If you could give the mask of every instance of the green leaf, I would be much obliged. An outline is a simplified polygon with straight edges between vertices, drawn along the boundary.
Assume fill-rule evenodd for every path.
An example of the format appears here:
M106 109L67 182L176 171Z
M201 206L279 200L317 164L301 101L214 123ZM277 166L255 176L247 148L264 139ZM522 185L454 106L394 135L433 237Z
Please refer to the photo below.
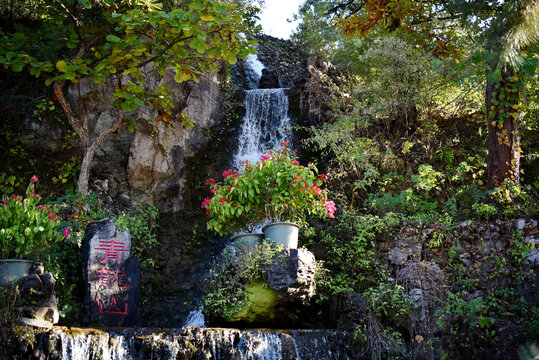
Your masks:
M236 56L232 55L230 55L227 60L228 60L229 64L233 65L237 63L237 59Z
M118 37L114 35L110 34L106 36L106 40L110 42L116 43L121 41L122 40Z
M182 82L190 80L192 75L191 76L191 72L187 70L182 70L177 68L176 71L174 78L177 83L182 83Z
M500 81L501 76L499 72L489 72L487 75L488 82L496 84L498 84Z
M91 4L89 0L78 0L78 3L85 7L87 9L91 9Z
M62 60L56 63L56 67L58 71L65 73L66 71L66 62Z

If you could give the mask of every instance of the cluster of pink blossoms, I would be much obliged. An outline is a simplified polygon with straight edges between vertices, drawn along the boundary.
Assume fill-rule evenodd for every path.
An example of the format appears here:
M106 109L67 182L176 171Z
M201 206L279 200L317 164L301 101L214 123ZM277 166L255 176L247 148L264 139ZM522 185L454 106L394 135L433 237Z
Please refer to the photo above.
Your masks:
M324 200L324 206L328 214L329 218L334 218L334 213L336 210L336 206L334 202L334 201L325 199L327 200Z
M265 154L261 156L261 160L263 161L268 160L272 160L274 158L274 154Z

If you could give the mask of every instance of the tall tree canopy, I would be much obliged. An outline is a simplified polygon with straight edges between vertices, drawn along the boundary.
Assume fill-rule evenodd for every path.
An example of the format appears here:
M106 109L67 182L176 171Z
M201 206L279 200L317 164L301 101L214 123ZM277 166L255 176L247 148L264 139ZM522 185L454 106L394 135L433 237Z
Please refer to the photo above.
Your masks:
M494 188L508 181L514 183L519 183L521 149L518 122L522 112L519 105L523 97L523 90L526 78L535 73L536 57L532 54L527 53L528 48L537 41L539 32L539 2L532 0L485 1L481 0L463 0L420 2L409 0L395 1L391 0L335 1L329 12L337 15L336 26L349 36L358 35L364 36L373 31L382 32L404 32L414 35L417 41L441 55L449 55L458 51L458 39L459 29L465 29L470 37L481 46L487 80L485 95L486 116L489 130L489 187Z
M46 74L46 83L53 86L55 94L69 122L82 141L84 152L78 183L78 190L85 195L88 190L88 178L93 156L108 134L115 133L126 120L125 111L130 111L141 105L147 105L157 109L160 115L155 119L165 121L180 120L186 127L191 125L190 120L180 114L174 114L170 94L172 90L163 85L152 92L145 87L143 72L154 71L164 76L165 68L175 68L175 82L196 81L200 73L217 69L218 63L224 61L233 64L254 50L244 35L253 31L256 9L247 2L228 2L217 0L194 0L175 6L174 1L167 1L166 11L161 4L153 0L27 0L21 8L21 3L5 2L4 13L8 15L0 31L0 62L4 67L16 72L25 70L37 77ZM111 77L115 85L113 103L117 111L115 122L106 128L95 131L94 124L89 123L87 114L76 114L63 92L67 81L77 83L83 77L91 77L95 83L103 85ZM35 33L48 33L54 35L43 41ZM25 18L27 24L17 21L17 16Z

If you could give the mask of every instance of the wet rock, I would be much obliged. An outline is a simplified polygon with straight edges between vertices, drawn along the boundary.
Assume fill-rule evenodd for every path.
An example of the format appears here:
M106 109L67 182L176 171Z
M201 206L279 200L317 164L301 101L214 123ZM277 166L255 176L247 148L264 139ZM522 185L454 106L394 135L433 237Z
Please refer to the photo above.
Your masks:
M259 82L259 88L262 89L276 88L280 88L279 81L279 79L275 71L265 69L262 70L262 75Z

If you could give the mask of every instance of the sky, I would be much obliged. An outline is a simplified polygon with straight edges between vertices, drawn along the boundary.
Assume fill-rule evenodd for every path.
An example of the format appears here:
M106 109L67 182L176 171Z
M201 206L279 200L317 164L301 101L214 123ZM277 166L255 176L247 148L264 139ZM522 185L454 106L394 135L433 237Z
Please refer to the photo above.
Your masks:
M296 13L300 5L305 0L265 0L265 6L260 15L262 27L265 34L284 39L288 39L291 33L296 27L298 22L288 23L286 19L292 19L294 13Z

